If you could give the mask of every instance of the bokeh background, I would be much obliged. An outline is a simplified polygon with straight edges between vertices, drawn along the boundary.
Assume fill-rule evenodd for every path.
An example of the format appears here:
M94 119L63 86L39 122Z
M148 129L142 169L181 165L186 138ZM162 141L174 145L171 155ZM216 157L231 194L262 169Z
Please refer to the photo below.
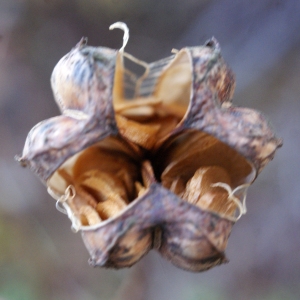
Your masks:
M300 1L296 0L184 0L0 0L0 289L0 300L111 300L156 300L175 299L196 300L257 299L280 300L300 299L300 101ZM58 110L53 100L49 79L56 62L76 44L82 36L88 36L90 45L120 48L123 34L120 30L109 31L108 26L117 21L126 22L130 29L130 39L125 51L149 62L168 56L171 49L203 44L210 36L215 36L221 44L223 56L236 74L237 86L234 101L237 105L259 109L267 115L279 136L284 139L284 145L249 190L247 203L248 213L235 225L229 241L227 252L230 263L200 274L190 273L176 268L164 260L154 251L132 268L117 271L93 268L87 264L88 254L81 240L80 234L71 233L69 220L55 209L55 203L46 192L45 188L30 171L20 168L13 158L15 154L20 154L28 131L38 122L58 114Z

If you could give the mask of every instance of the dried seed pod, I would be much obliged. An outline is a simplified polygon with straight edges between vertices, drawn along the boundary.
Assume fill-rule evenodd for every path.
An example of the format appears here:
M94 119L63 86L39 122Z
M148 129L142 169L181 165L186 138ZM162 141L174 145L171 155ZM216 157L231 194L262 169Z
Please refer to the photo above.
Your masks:
M233 224L245 211L244 201L247 189L262 169L273 157L281 142L272 132L262 114L254 110L234 107L231 102L235 84L233 74L223 61L217 41L213 38L203 46L183 49L168 58L149 64L142 62L123 51L128 37L127 26L121 24L125 32L125 43L120 51L104 48L88 47L83 40L59 61L53 72L51 82L55 98L62 111L62 115L39 123L29 134L20 161L31 168L47 185L50 193L62 207L58 206L71 219L73 228L82 233L83 240L91 256L90 263L95 266L119 268L131 266L153 247L178 267L193 271L202 271L227 261L224 253ZM145 73L139 78L125 67L127 59L145 68Z

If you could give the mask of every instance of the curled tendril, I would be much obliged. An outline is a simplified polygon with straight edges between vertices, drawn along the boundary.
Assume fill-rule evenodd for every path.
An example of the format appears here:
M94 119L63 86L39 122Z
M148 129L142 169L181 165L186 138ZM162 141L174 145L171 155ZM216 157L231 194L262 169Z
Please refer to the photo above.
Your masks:
M121 22L117 22L111 25L110 24L109 30L118 29L120 29L124 31L123 40L123 44L121 48L120 47L120 52L124 52L124 50L128 42L129 38L129 29L125 23Z
M47 191L51 197L52 197L56 200L56 209L60 212L67 215L71 221L72 225L71 226L72 231L77 232L81 229L81 224L72 211L70 207L66 201L71 200L75 197L76 193L74 186L70 185L66 188L66 189L64 194L60 196L55 193L50 187L48 187Z
M238 221L241 217L242 215L246 214L247 210L246 205L246 194L247 188L251 185L249 184L244 184L237 187L233 190L232 189L229 185L221 182L217 182L219 183L212 184L211 187L219 187L225 189L228 193L228 199L234 202L237 206L239 211L239 215L236 217L233 218L222 216L232 221ZM242 190L243 188L244 190L242 193L242 200L241 200L237 197L235 195L238 191Z

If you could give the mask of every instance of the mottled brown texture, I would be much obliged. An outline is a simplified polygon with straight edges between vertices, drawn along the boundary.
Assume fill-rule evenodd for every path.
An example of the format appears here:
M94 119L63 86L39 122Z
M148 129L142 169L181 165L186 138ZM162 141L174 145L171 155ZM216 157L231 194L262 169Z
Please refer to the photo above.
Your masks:
M207 133L217 138L234 149L250 161L254 165L257 172L260 172L263 168L274 156L276 149L282 145L282 141L275 136L267 120L262 113L252 109L231 106L230 103L226 105L230 99L227 95L232 95L233 91L230 91L234 85L232 80L233 76L231 71L226 67L221 57L219 44L213 39L210 50L215 57L215 61L212 59L203 72L203 65L202 52L197 48L190 49L193 60L193 96L191 100L190 110L185 121L185 127L199 130ZM206 72L210 67L210 73ZM220 77L222 79L220 84Z
M116 268L129 267L143 257L152 247L178 267L192 271L202 271L226 262L225 251L235 215L226 210L219 213L200 208L180 197L187 193L187 184L199 168L218 166L230 177L227 181L228 190L223 188L222 197L228 193L227 201L232 208L230 191L253 182L258 173L273 156L281 141L276 138L262 114L250 109L230 106L235 84L233 74L221 57L219 44L214 38L203 46L183 49L173 56L151 64L141 81L132 79L122 65L122 54L110 49L87 47L83 40L57 64L52 75L52 87L56 101L60 107L63 115L40 123L30 132L20 161L26 163L58 196L68 210L68 216L81 232L85 244L91 256L90 265ZM106 209L105 221L95 218L95 207L103 206L113 208L112 186L100 192L95 182L104 182L104 178L110 178L114 184L119 184L125 196L124 187L131 186L128 199L121 204L127 207L116 214L113 209ZM123 85L127 75L135 85L133 103L126 99ZM105 150L115 159L110 160L111 168L102 170L106 161ZM73 185L75 198L63 193L68 185ZM124 159L124 166L116 164L120 154ZM81 194L78 184L86 191ZM98 200L90 197L101 194ZM130 175L131 169L139 170ZM78 178L85 179L80 183Z
M91 256L90 263L94 266L102 266L118 268L134 264L154 246L162 255L181 268L193 271L203 271L226 261L224 253L233 222L221 218L217 215L202 210L182 200L158 184L153 184L143 196L133 203L119 216L93 229L82 230L82 237ZM155 238L156 245L152 244Z
M112 93L115 63L117 51L111 49L99 47L95 48L86 46L83 39L71 51L61 59L54 70L51 78L51 82L55 99L62 113L62 116L54 117L39 123L29 132L22 155L19 159L21 163L27 166L41 178L45 182L57 169L64 161L81 150L101 140L110 135L116 135L117 131L112 102Z

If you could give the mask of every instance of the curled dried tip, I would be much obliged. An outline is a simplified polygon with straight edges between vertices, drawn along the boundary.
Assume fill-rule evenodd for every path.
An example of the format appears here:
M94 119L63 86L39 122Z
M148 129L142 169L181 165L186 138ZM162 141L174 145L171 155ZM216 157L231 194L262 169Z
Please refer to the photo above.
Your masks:
M95 267L99 266L99 263L98 263L96 258L90 257L88 260L88 264L93 267L95 268Z
M128 42L129 38L129 29L125 23L121 22L117 22L111 25L110 24L109 30L112 30L117 28L122 30L124 31L123 40L123 44L121 48L120 47L120 52L123 52Z
M219 42L214 38L216 37L212 37L212 38L207 41L206 41L204 45L207 47L212 48L214 50L218 50L218 51L222 50L220 48Z
M28 165L28 161L21 157L22 156L17 155L14 157L15 161L16 161L23 167L27 167Z
M277 138L277 147L280 148L283 146L283 139L279 138Z
M86 45L87 45L88 39L87 37L82 37L80 41L77 43L75 47L78 48L80 48Z

